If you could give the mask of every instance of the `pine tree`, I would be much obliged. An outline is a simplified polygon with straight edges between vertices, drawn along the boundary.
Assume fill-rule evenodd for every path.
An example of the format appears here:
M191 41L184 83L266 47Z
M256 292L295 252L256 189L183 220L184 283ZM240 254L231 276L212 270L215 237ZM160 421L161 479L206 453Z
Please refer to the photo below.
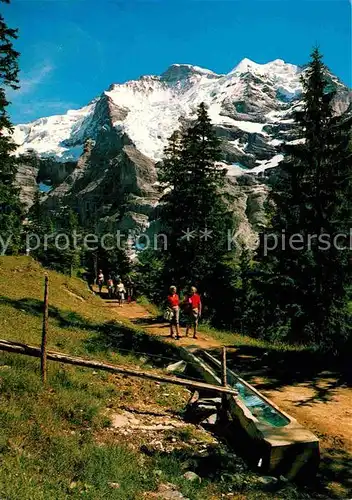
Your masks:
M296 115L295 120L298 137L302 139L301 144L285 145L286 156L273 178L271 199L276 209L270 224L263 236L259 254L263 269L267 274L257 281L258 291L265 296L266 308L263 329L272 336L279 333L295 341L312 341L331 348L349 336L349 322L347 318L348 289L350 277L349 227L351 219L351 153L348 148L352 122L349 116L336 117L333 112L332 101L334 94L329 76L319 51L315 49L310 63L302 79L303 87L303 105ZM346 249L340 250L333 242L335 236L342 233L346 235ZM278 244L274 250L264 255L264 240L274 242L275 237Z
M163 160L162 167L159 171L159 181L163 183L170 184L178 186L180 181L186 173L183 168L184 164L181 160L182 142L182 135L180 131L176 130L171 136L167 146L164 150L164 155Z
M106 280L110 274L113 277L119 276L123 280L132 273L132 264L126 253L125 249L123 247L116 244L114 248L105 249L100 244L97 250L86 250L84 253L84 263L90 275L94 277L94 281L97 277L97 273L101 268Z
M36 232L41 232L47 229L44 222L46 214L41 202L41 193L39 189L37 189L34 196L33 204L28 215L30 226L35 227Z
M168 238L168 251L165 264L165 272L162 278L164 283L174 282L183 287L192 283L200 285L204 290L209 289L211 281L215 279L214 273L216 267L227 251L227 231L232 229L232 216L222 197L226 172L216 164L221 159L220 142L210 121L205 104L198 107L196 120L186 129L172 136L168 147L165 151L165 159L160 170L160 180L168 185L169 189L162 199L161 210L161 219L162 227ZM203 231L208 231L208 238Z
M165 291L163 286L160 286L160 278L163 274L164 264L163 256L159 252L152 249L147 249L140 253L137 266L138 286L140 293L146 296L154 303L163 303L165 299Z
M62 206L57 212L53 213L47 210L45 206L41 203L41 195L38 189L35 195L34 202L28 214L28 218L27 231L30 244L38 242L39 244L37 248L31 250L31 255L45 266L66 274L72 275L80 266L83 252L82 248L84 233L83 229L80 227L78 217L71 207L67 206Z
M52 267L52 262L56 262L57 258L57 254L53 240L48 240L45 246L45 235L50 235L54 233L54 222L51 217L49 212L46 211L41 202L42 195L38 188L34 197L33 204L30 209L27 216L28 222L25 227L26 235L26 239L32 249L28 248L25 250L30 252L31 256L40 262L45 266ZM39 247L34 249L31 245L36 243L39 242Z
M66 236L65 239L69 243L66 247L64 243L63 250L57 246L56 250L58 266L56 267L62 272L72 276L74 271L77 270L81 263L82 249L79 241L75 242L74 233L78 234L80 231L79 219L77 214L70 206L63 206L60 210L56 217L58 218L56 225L56 232L60 232Z
M12 139L13 128L8 116L6 109L9 103L6 97L5 88L18 89L18 65L17 61L19 54L13 47L13 40L17 39L17 30L11 29L6 25L4 18L0 14L0 235L5 242L7 239L10 243L8 251L17 252L20 247L22 208L19 197L19 190L15 184L17 169L17 163L13 153L16 147ZM8 3L8 0L1 0Z

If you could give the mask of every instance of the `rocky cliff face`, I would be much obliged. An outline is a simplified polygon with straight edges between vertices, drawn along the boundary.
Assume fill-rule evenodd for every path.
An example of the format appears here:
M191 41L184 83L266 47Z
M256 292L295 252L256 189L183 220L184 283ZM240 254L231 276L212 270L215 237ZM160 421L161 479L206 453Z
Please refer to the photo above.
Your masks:
M74 162L67 176L48 195L45 202L50 209L67 202L77 207L85 224L107 228L146 229L156 217L155 208L161 195L157 181L157 163L161 160L168 138L185 121L192 119L196 106L203 101L207 104L210 116L222 140L223 161L229 173L229 188L236 192L236 204L233 208L241 222L241 229L248 241L254 238L256 226L262 219L262 206L267 190L256 177L267 169L275 167L282 160L281 143L296 139L292 131L293 111L299 103L301 88L300 78L304 69L278 60L262 65L245 59L227 75L219 75L205 69L188 65L173 65L160 76L145 76L135 81L111 85L102 95L80 110L70 111L65 115L45 118L15 128L15 137L20 153L32 148L43 157L52 157L60 171L60 165ZM351 92L332 75L331 80L338 92L334 105L337 113L343 112L352 104ZM249 186L235 180L243 174L254 176L255 180Z
M28 210L32 206L35 194L38 189L37 180L39 169L35 167L29 165L23 164L18 165L17 178L17 183L20 188L20 199L23 204L25 209Z

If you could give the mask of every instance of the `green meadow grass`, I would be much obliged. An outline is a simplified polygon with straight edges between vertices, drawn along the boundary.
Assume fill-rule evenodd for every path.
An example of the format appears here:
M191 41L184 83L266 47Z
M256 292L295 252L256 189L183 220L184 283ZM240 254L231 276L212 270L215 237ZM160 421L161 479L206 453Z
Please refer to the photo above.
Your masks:
M141 453L131 450L123 443L98 445L94 436L110 424L105 408L116 408L135 400L137 391L140 399L159 401L161 405L171 404L171 409L180 410L184 404L184 393L178 388L137 381L129 387L119 387L118 379L107 373L49 362L47 388L41 385L39 359L0 352L0 498L27 500L79 498L116 498L129 500L142 497L142 493L156 488L155 464L151 461L143 462ZM117 321L114 311L102 306L101 299L93 295L81 280L49 272L49 301L50 307L48 348L74 355L82 355L130 366L142 364L137 355L118 353L109 347L109 332L133 327L127 322ZM0 257L0 338L37 345L41 342L44 269L29 257ZM108 483L120 483L119 489L112 489ZM171 397L162 399L166 388Z
M192 500L217 500L233 490L235 499L299 498L281 490L278 496L250 489L243 495L248 483L242 475L233 475L204 478L200 484L188 481L183 478L187 457L180 454L158 454L148 457L137 447L132 448L123 438L106 439L106 428L110 425L109 412L119 412L123 406L139 402L180 413L190 394L179 387L133 379L49 361L47 386L41 384L39 359L8 353L0 352L0 498L6 500L39 500L90 499L149 500L145 493L156 491L159 483L173 482L185 496ZM146 369L155 369L154 357L143 361L137 352L154 348L155 339L142 334L131 322L116 317L116 310L110 308L90 292L83 281L50 271L48 349ZM29 257L0 257L0 338L39 346L41 341L44 269ZM176 433L178 439L187 444L198 435L192 428L185 428ZM174 356L170 346L162 344L157 347L165 355ZM133 345L132 353L118 348L125 343ZM209 335L216 336L217 332L209 330Z

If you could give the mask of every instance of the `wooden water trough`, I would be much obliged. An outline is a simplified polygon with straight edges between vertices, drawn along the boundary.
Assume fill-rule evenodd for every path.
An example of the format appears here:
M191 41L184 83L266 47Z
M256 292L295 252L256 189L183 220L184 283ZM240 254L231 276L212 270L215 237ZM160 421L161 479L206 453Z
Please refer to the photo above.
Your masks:
M280 409L271 401L231 370L227 370L227 382L229 386L238 390L238 395L227 395L228 407L232 420L231 440L238 444L240 440L248 460L259 470L266 474L283 475L288 479L311 476L316 473L319 463L319 439L312 433L303 427L292 417ZM200 358L196 350L181 348L181 356L187 362L200 374L207 383L216 384L221 384L219 373L222 363L206 352L202 351L202 356L206 361Z

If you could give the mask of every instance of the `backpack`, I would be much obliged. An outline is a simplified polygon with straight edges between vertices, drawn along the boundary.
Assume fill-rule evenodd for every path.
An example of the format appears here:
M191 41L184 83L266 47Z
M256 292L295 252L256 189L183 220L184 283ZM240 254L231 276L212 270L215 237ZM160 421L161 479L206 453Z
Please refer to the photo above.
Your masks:
M167 308L164 313L164 319L167 321L171 321L173 319L174 315L174 311L172 309L168 308Z

